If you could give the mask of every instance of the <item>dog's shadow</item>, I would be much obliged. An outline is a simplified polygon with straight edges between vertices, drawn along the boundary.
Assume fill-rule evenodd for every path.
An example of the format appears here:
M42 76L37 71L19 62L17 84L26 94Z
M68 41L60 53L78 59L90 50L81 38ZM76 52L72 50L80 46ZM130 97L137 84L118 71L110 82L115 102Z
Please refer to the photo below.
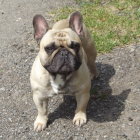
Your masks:
M123 90L119 95L112 95L112 90L110 86L109 85L109 81L112 76L115 75L115 70L113 67L113 66L107 64L97 63L97 67L99 72L99 77L95 80L94 81L91 90L91 95L89 103L87 109L87 118L97 122L99 122L114 121L118 119L121 114L121 112L125 109L125 105L124 103L127 98L129 93L130 93L130 89ZM76 109L76 104L75 97L69 96L64 96L64 102L60 104L58 108L52 113L49 114L49 120L48 125L54 122L54 120L58 119L59 118L64 118L73 119L74 115L75 107Z

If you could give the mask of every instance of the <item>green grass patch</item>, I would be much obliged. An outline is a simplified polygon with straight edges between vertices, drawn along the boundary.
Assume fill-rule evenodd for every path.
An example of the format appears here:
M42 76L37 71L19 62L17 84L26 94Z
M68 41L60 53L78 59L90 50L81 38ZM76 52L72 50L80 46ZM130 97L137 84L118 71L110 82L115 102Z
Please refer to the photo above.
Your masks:
M54 11L56 21L65 18L67 18L69 14L77 10L81 12L84 18L84 21L86 25L89 29L95 41L97 50L99 53L103 53L108 52L113 48L117 46L123 46L131 43L138 42L140 41L140 1L138 0L111 0L113 1L105 0L77 0L75 1L79 4L79 8L73 8L67 7Z

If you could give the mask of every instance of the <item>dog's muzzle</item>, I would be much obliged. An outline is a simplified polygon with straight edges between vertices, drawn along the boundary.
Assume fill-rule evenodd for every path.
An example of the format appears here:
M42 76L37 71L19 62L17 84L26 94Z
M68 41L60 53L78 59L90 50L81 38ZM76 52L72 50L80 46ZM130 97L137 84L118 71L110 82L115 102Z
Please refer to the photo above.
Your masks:
M63 75L70 74L72 72L76 71L80 66L81 65L81 61L79 56L75 56L65 48L63 48L54 56L53 60L44 66L48 71L49 73L56 74L65 74Z

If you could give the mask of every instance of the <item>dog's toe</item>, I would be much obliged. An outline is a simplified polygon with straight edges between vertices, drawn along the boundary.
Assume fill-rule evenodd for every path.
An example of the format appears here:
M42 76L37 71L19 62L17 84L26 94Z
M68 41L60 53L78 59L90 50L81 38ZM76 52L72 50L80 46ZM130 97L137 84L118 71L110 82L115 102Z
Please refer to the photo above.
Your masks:
M35 121L34 124L34 130L38 132L42 131L46 128L47 122L47 121L46 117L42 117L38 116Z
M76 126L81 126L87 122L86 114L83 112L78 112L77 114L76 112L74 119L73 120L73 124L78 125Z
M46 124L43 124L39 122L34 125L34 130L38 132L42 131L46 128Z

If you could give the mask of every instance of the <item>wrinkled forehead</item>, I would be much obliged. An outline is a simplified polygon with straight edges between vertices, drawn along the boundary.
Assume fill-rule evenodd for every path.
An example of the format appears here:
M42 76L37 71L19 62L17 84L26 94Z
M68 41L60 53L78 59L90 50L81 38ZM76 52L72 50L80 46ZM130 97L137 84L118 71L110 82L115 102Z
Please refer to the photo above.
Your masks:
M79 42L79 43L81 42L79 36L73 31L69 28L65 28L67 29L59 30L53 30L53 29L48 31L43 37L40 43L40 46L45 46L53 42L56 42L54 43L58 46L62 46L60 45L65 46L67 46L71 44L71 41Z

